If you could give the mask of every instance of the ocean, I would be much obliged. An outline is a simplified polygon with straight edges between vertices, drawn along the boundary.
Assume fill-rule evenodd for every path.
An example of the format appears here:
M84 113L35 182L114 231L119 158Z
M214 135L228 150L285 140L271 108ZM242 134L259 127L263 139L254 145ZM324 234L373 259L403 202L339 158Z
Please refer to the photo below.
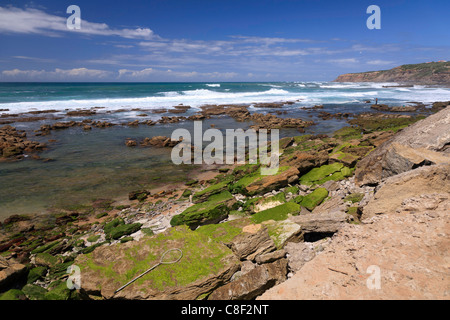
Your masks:
M47 162L28 158L15 162L0 162L0 221L13 214L42 213L85 205L99 198L106 198L126 200L128 192L139 189L163 187L195 178L190 166L175 166L170 159L170 150L153 148L127 148L124 142L128 137L136 140L159 135L170 136L173 130L180 127L192 129L192 122L188 121L172 124L143 125L135 127L121 125L103 129L95 128L88 132L79 127L53 131L47 136L36 136L34 131L44 124L60 121L92 119L123 124L135 120L158 120L161 116L174 115L166 111L153 113L155 109L170 108L181 104L191 107L184 116L198 112L203 104L249 104L268 102L291 101L296 102L279 109L249 107L250 112L272 112L278 110L286 111L285 117L298 117L314 121L316 125L306 128L305 133L328 134L348 124L345 120L333 119L324 121L317 117L319 111L307 110L316 105L324 105L320 111L357 113L371 110L369 101L392 105L408 105L412 102L421 102L428 106L435 101L450 101L450 88L420 86L406 87L393 87L396 83L278 82L238 83L218 82L203 83L0 83L0 120L13 118L30 112L52 110L51 116L55 118L64 116L64 120L46 119L30 122L15 122L10 125L27 132L28 139L46 143L49 148L39 154L41 158L48 158L52 160ZM252 123L237 122L227 117L222 116L205 120L202 126L206 129L212 126L222 130L241 127L246 130ZM68 110L96 108L97 114L88 117L66 116ZM303 134L294 129L287 129L280 132L281 137Z
M342 104L356 104L368 99L378 98L380 103L401 104L412 101L419 101L425 103L430 103L439 99L444 100L450 100L450 88L441 88L416 85L412 87L382 87L397 85L393 83L344 83L322 82L230 83L224 83L0 83L0 109L9 109L8 113L16 113L50 109L63 111L68 109L100 107L109 110L116 110L126 108L143 108L150 109L166 107L182 104L196 108L205 104L241 104L293 100L300 100L299 105L304 106L329 103Z

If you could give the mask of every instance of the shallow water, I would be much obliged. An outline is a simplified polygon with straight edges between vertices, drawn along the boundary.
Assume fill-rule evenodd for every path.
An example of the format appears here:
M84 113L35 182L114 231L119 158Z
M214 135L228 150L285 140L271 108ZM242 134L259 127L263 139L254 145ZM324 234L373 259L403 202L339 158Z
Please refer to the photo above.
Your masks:
M53 132L45 137L35 137L30 134L28 139L46 142L49 149L38 154L42 159L49 158L53 161L46 162L29 158L16 162L0 162L0 220L13 214L40 213L59 208L72 208L102 198L111 198L126 199L129 192L138 189L149 189L162 185L192 180L192 170L200 166L188 165L174 165L171 160L171 148L139 147L125 147L125 139L130 138L140 141L147 137L162 135L170 137L175 128L186 128L192 132L193 122L185 122L178 124L149 126L143 125L138 127L118 126L102 129L94 128L90 131L84 131L78 127ZM237 123L231 118L207 119L203 123L203 130L210 128L212 123L221 128L243 127L245 130L248 124ZM47 142L55 139L57 142Z

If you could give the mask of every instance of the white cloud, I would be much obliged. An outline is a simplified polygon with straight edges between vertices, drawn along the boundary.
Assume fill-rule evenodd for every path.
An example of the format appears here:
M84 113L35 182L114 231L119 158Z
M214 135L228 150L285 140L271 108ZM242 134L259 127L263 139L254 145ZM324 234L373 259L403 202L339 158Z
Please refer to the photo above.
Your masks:
M93 78L98 79L104 79L112 74L111 72L102 70L82 68L66 69L66 70L57 68L53 71L39 70L19 70L21 69L4 70L1 74L6 78L12 78L14 79L19 78L25 80L36 80L40 81L49 80L63 80L67 79L74 80L89 79Z
M238 76L238 73L232 72L208 72L186 71L174 71L170 69L165 70L150 68L144 68L146 69L138 70L122 69L118 70L118 78L124 79L134 80L132 79L138 80L149 79L149 76L156 77L168 78L173 79L221 79L225 80L234 78L234 77Z
M328 62L342 65L355 64L360 62L357 59L353 58L342 58L340 59L331 59L327 60Z
M0 7L0 33L6 33L39 34L49 36L60 36L64 32L72 32L89 35L112 36L117 36L125 38L150 40L148 39L158 38L151 29L147 28L126 29L114 29L104 23L89 22L83 19L82 10L81 13L81 29L77 30L69 30L66 23L69 16L65 17L61 17L47 13L38 9L28 8L22 9L14 7Z
M394 63L393 61L379 60L369 60L371 61L367 61L366 64L371 65L390 65Z
M136 71L132 70L125 69L121 69L117 72L119 72L119 77L126 76L130 76L134 78L138 78L148 76L150 75L155 71L151 68L144 68L146 69Z

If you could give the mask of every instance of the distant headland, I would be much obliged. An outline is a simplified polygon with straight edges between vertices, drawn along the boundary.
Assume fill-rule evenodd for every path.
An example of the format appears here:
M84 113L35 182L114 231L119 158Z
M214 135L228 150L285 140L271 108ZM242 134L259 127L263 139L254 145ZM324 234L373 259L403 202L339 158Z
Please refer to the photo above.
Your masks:
M395 82L411 84L432 85L441 85L450 86L450 62L446 61L439 61L437 62L429 62L417 64L408 64L399 66L389 70L374 71L357 73L351 73L340 75L333 82Z

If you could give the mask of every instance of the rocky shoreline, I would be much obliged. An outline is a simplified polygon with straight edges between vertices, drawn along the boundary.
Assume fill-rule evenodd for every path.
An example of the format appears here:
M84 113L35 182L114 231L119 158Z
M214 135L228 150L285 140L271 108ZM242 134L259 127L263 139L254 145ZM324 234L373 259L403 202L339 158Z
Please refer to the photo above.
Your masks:
M58 300L77 299L254 299L259 297L289 299L303 298L307 293L298 294L292 282L301 277L312 277L312 272L305 275L304 270L315 270L309 266L338 250L346 231L373 225L373 218L396 215L398 208L421 215L423 203L430 203L425 209L433 212L448 211L449 196L444 187L448 184L450 108L443 103L439 112L427 117L397 114L369 113L358 115L349 120L351 126L340 129L331 136L305 135L280 139L281 156L279 173L273 176L260 176L259 165L223 166L208 180L194 180L179 188L155 193L148 190L130 192L128 205L116 204L110 200L97 200L91 206L44 216L11 216L0 224L0 299ZM255 128L301 128L312 124L304 120L278 117L274 115L250 114L245 106L207 106L191 120L225 114L239 121L255 121ZM169 248L180 248L184 257L177 263L159 268L118 293L114 291L158 261L161 255ZM77 265L81 272L81 289L69 290L65 282L68 278L67 267ZM405 184L420 186L402 194L404 198L392 199L392 190L404 190ZM326 266L331 273L351 274L348 270L330 264ZM185 120L176 115L176 118L161 118L160 123ZM92 122L83 121L72 125L92 126ZM315 292L312 298L328 298ZM167 139L155 139L163 146ZM40 132L59 129L51 126ZM439 212L435 219L447 218ZM442 298L441 290L432 297ZM402 298L401 293L393 298Z

